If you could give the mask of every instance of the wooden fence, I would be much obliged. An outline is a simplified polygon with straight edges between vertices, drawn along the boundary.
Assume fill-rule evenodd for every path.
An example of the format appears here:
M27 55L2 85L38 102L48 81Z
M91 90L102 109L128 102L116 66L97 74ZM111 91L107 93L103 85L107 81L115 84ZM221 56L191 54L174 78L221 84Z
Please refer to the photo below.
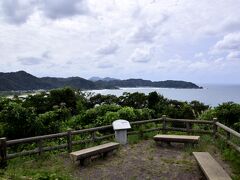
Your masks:
M5 139L7 138L0 138L0 166L4 168L7 164L7 160L17 157L22 156L28 155L37 154L41 155L43 152L48 151L64 149L67 149L68 152L72 152L72 146L90 142L94 142L98 140L108 139L114 137L113 129L112 125L108 125L94 128L78 130L70 130L66 132L59 133L32 137L20 139L10 140ZM135 131L133 127L127 134L138 134L142 137L144 133L154 131L160 131L164 134L170 131L177 131L189 133L198 133L211 134L215 137L219 137L224 139L227 143L240 152L240 147L235 144L231 141L231 135L235 136L240 139L240 134L237 132L218 122L216 118L213 119L213 121L199 120L177 119L167 118L164 114L161 118L155 119L130 122L132 127L145 125L151 123L153 123L159 127ZM15 145L27 144L26 143L37 143L37 148L30 150L25 150L20 152L12 153L8 153L8 149ZM58 138L66 138L66 143L58 145L45 147L43 144L44 141ZM85 134L86 133L90 134L90 138L74 141L73 137L77 135ZM184 123L184 128L179 128L168 126L169 123ZM207 130L193 128L193 124L203 125L207 125ZM227 132L227 137L218 132L220 128ZM108 134L100 136L96 136L99 131L102 133L107 131Z

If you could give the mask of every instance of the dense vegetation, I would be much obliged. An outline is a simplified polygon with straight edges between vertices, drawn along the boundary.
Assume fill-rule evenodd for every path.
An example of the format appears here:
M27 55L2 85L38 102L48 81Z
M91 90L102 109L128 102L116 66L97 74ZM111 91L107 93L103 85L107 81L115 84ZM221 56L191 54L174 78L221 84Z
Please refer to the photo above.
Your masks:
M38 135L54 133L65 131L69 129L79 129L105 125L110 124L115 120L120 118L132 121L142 120L160 117L165 114L169 117L175 118L198 119L212 120L215 116L221 122L239 131L240 119L240 105L230 102L224 103L214 108L212 108L198 101L186 102L182 102L174 100L170 100L165 98L156 92L152 92L147 95L140 93L125 93L118 97L111 95L104 95L87 93L83 93L66 87L67 88L51 90L49 93L44 92L34 95L30 95L25 98L20 98L16 96L12 99L0 97L0 137L6 136L9 139L13 139ZM6 179L16 179L16 177L30 177L34 179L74 179L75 169L71 166L66 166L66 160L69 157L54 155L55 152L51 152L42 156L34 156L18 158L9 161L8 169L0 170L0 176ZM225 143L219 142L222 140L212 141L203 139L197 148L206 151L212 151L212 145L216 145L219 149L224 159L230 162L235 177L239 180L239 155L232 149L227 148ZM136 142L141 136L136 139L134 135L129 137L130 144L133 136L132 143ZM50 144L54 143L58 144L58 141L64 141L62 138L53 142L45 142ZM29 147L24 145L24 149L28 148L32 149L35 145L30 143ZM184 124L173 123L172 126L179 127L183 126ZM21 151L23 146L13 147L13 151L17 149ZM195 150L190 148L189 153ZM150 132L150 137L154 136ZM143 138L147 137L147 133ZM80 146L85 148L85 145Z
M173 80L153 82L148 80L137 79L119 80L109 78L94 82L83 78L77 77L61 78L51 77L47 77L39 78L32 75L23 71L17 71L19 72L3 73L0 72L0 91L8 91L27 90L50 89L58 88L66 86L70 86L79 89L114 89L120 87L141 87L145 86L152 87L158 87L181 88L201 88L196 85L190 82L180 81L171 81Z
M218 107L212 108L197 101L193 101L189 103L166 99L161 95L156 92L152 92L147 95L140 93L123 93L123 95L119 97L112 95L105 95L85 93L85 94L80 91L76 91L70 88L52 90L48 93L44 92L34 95L30 95L25 98L20 98L16 96L12 99L0 98L0 137L5 136L10 139L19 138L65 131L70 128L73 129L79 129L99 126L111 124L115 119L125 119L131 121L135 121L160 117L164 114L169 117L176 118L197 119L197 118L210 120L217 116L219 121L239 131L240 127L240 105L230 102L221 104ZM183 126L182 124L175 123L171 125L176 127Z

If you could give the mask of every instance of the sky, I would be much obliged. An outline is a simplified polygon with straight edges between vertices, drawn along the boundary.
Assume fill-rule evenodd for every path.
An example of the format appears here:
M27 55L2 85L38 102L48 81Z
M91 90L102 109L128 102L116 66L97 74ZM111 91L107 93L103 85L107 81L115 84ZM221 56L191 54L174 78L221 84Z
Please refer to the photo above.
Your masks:
M39 77L49 76L60 77L66 77L79 76L87 79L93 76L112 77L121 79L134 78L139 78L157 81L170 79L191 81L197 83L232 84L240 84L240 0L138 0L0 0L0 72L12 72L22 70Z

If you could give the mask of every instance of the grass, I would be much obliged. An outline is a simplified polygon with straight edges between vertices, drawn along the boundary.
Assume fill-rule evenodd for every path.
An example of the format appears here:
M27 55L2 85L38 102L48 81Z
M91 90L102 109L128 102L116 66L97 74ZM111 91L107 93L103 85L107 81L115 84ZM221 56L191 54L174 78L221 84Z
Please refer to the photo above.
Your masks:
M46 153L38 157L37 155L18 158L13 159L9 161L8 160L8 164L7 168L3 169L0 170L0 175L1 179L6 180L10 179L17 180L57 180L55 179L62 180L69 180L74 178L71 174L73 170L73 168L68 166L69 167L64 167L64 160L63 158L59 158L59 155L55 155L50 153Z
M128 143L130 144L134 144L138 143L141 139L139 136L140 135L129 135L128 138Z
M234 175L233 179L235 180L239 180L240 178L240 156L239 152L238 152L232 148L227 145L226 144L223 140L218 139L215 144L218 148L220 150L221 154L225 161L226 161L230 164L232 171Z

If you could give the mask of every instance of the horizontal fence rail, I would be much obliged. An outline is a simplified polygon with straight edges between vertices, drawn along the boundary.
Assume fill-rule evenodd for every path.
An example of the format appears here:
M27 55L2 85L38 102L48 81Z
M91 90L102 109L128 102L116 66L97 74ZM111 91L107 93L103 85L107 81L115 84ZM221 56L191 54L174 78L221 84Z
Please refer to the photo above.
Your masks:
M68 152L72 152L72 147L76 145L93 142L106 139L113 138L114 136L113 129L112 125L104 126L86 129L76 130L70 130L66 132L59 133L25 138L20 139L8 140L5 138L0 138L0 166L5 167L8 159L17 158L15 157L37 154L41 155L43 152L56 150L67 149ZM230 138L231 134L232 135L240 139L240 134L226 126L218 122L216 118L213 119L213 121L201 120L183 119L179 119L167 118L164 114L161 118L131 122L130 123L132 127L136 127L143 126L147 124L154 123L157 127L152 127L148 129L136 130L133 128L127 132L129 135L134 134L138 134L142 137L144 133L155 131L162 131L163 135L170 131L177 131L189 133L196 133L211 134L215 137L220 137L224 139L227 143L240 152L240 147L233 143ZM25 150L21 152L7 153L8 148L18 145L36 143L36 148L31 150ZM65 142L61 144L52 146L44 146L43 142L49 140L56 139L59 138L65 138ZM195 124L208 126L208 130L200 129L195 129L191 126ZM172 123L179 123L184 125L184 128L180 128L167 126ZM74 137L78 135L85 135L83 134L89 135L83 139L79 140L74 140ZM227 137L225 137L218 132L218 128L220 128L227 132ZM97 132L106 133L105 135L97 136Z
M240 138L240 133L239 133L224 125L218 122L216 122L216 125L221 128L228 133L230 133L230 134L235 136L239 138Z
M216 133L216 137L217 136L224 140L224 142L225 140L227 144L231 146L237 151L240 153L240 146L235 143L231 140L232 138L230 137L235 136L239 141L240 143L240 133L239 133L236 131L235 131L232 129L218 122L216 122L216 124L217 128L218 128L224 131L226 135L227 136L225 136L219 132Z

